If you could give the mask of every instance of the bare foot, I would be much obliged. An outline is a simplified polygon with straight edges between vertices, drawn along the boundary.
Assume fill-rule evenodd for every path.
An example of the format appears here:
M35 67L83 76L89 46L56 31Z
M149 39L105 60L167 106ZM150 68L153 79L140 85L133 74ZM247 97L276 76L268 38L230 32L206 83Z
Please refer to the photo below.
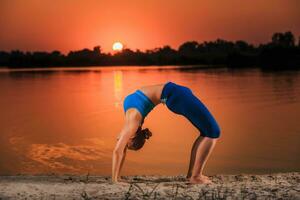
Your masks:
M208 176L202 175L197 176L204 179L210 180L210 178ZM187 175L186 179L189 181L191 179L190 175L189 178Z
M116 185L123 186L128 186L129 184L130 183L122 182L115 182Z
M202 175L200 175L201 177L202 178L210 180L208 176Z
M202 176L192 177L189 179L189 183L194 184L210 184L213 182L206 176L200 175Z

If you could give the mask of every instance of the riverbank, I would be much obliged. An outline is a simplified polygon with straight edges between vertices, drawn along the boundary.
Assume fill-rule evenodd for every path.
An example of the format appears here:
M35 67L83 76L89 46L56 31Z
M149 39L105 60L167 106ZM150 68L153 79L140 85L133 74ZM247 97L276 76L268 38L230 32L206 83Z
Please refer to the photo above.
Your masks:
M27 175L11 176L0 176L0 199L95 199L200 199L294 199L300 199L300 172L292 172L290 173L282 173L259 175L244 174L236 175L215 175L210 177L214 184L198 185L189 185L185 180L184 176L135 176L123 177L129 183L113 184L110 181L110 177L84 175L86 176L64 175L49 175L31 176Z

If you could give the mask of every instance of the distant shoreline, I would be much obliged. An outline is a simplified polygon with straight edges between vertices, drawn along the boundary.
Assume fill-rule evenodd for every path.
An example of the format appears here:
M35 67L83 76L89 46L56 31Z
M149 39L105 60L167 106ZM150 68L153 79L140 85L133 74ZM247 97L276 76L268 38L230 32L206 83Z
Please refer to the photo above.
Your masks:
M225 65L167 65L165 66L109 66L81 66L83 67L76 66L72 67L72 66L68 67L60 66L62 67L52 66L54 67L38 68L0 68L0 73L26 73L61 72L94 72L96 73L102 71L120 71L141 70L175 70L184 71L217 70L221 69L228 70L259 70L267 72L271 72L292 71L296 71L300 70L300 67L298 68L274 69L272 68L261 68L257 66L251 67L235 68L231 68Z
M60 66L42 67L22 68L18 68L0 67L0 72L20 72L25 71L23 72L30 71L57 71L55 70L67 71L80 70L85 71L99 69L104 70L108 69L109 70L113 69L120 70L124 70L141 69L141 68L153 70L152 69L166 70L171 69L187 70L192 69L190 70L196 69L194 70L201 69L210 69L225 68L229 68L225 65L166 65L162 66L152 65L145 66L129 65L121 65L119 66Z
M287 173L278 173L258 175L252 174L226 175L216 175L210 176L214 184L204 185L189 185L186 181L184 175L176 176L130 176L122 177L129 183L116 184L112 184L109 176L69 175L46 175L32 176L28 175L10 176L0 176L0 199L67 199L146 199L184 199L188 198L197 199L199 198L204 199L258 199L300 199L300 172L291 172Z

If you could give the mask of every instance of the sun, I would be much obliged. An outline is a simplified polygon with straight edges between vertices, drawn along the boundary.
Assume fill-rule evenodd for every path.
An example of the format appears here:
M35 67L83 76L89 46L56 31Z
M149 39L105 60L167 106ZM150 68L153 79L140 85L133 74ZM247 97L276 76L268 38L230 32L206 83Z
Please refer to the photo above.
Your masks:
M120 42L114 42L113 46L112 47L113 50L116 51L121 51L123 48L123 44Z

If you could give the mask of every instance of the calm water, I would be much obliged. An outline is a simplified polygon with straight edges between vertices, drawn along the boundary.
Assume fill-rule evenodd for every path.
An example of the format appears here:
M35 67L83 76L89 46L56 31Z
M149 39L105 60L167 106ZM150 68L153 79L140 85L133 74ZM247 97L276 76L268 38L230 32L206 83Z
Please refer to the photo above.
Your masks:
M206 174L224 173L261 173L291 171L300 171L300 71L274 72L263 72L258 69L244 70L211 69L207 70L179 70L173 67L165 68L153 67L149 68L129 67L131 68L80 68L56 69L44 71L0 71L0 174L36 173L87 173L103 175L111 175L111 155L116 141L116 137L122 127L123 117L122 101L127 94L134 91L140 86L171 81L190 87L199 98L206 104L217 120L222 130L221 138L208 162L205 170ZM134 152L129 151L125 163L122 174L126 175L139 174L163 174L168 175L183 174L187 171L191 146L198 134L197 130L184 118L171 113L164 105L158 105L147 117L144 125L152 130L153 136L140 151Z

